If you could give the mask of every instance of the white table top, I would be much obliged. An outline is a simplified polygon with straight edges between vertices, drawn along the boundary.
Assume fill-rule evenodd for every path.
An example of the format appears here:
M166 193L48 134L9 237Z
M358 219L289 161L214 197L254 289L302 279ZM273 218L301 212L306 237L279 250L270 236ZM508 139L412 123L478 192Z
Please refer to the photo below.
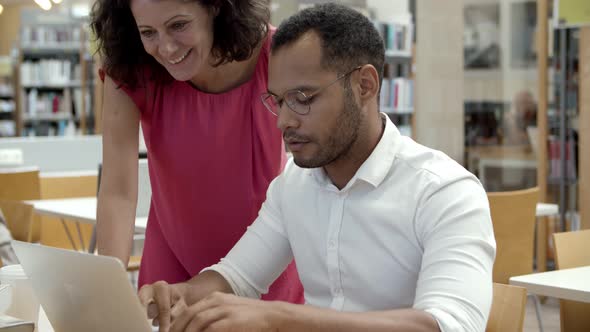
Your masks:
M26 202L32 205L37 213L60 218L71 219L85 223L96 224L96 211L97 201L96 197L85 197L83 198L55 199L49 200L34 200ZM536 207L536 216L538 217L558 215L558 204L538 203ZM147 217L137 217L135 226L138 231L145 231L147 224Z
M84 223L92 224L96 224L96 219L97 201L96 197L85 197L83 198L55 199L47 200L36 200L26 201L26 203L33 205L35 212L39 214L44 215L72 220ZM147 226L147 217L137 217L135 221L135 229L139 231L145 231Z
M513 285L524 287L531 293L563 299L590 303L590 266L576 268L559 270L540 273L511 277L509 282Z
M559 214L559 207L557 204L541 203L537 203L536 210L536 217L541 217L554 216Z
M45 313L43 309L44 308L40 308L39 317L36 328L36 332L54 332L54 330Z

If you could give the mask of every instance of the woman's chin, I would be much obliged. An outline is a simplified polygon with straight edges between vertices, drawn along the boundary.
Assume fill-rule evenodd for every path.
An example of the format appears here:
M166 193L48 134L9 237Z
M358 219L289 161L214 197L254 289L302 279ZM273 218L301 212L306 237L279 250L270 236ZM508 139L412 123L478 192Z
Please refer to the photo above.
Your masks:
M192 79L193 75L190 74L186 71L182 71L170 70L170 68L167 68L168 73L176 80L179 81L188 81Z

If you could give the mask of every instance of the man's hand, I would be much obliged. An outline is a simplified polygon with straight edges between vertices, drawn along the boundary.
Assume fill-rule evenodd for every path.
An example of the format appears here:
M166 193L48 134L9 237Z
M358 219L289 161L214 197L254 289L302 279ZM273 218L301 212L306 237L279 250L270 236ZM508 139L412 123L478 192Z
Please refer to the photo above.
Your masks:
M184 283L174 284L170 285L164 281L159 281L153 284L143 286L140 290L138 294L141 303L146 309L148 318L153 320L153 326L159 326L159 332L168 332L172 321L187 308L185 297L185 291L188 285Z
M234 295L224 293L216 292L182 311L173 321L169 332L215 332L219 331L228 332L236 331L247 332L259 332L276 331L279 324L283 306L276 302L267 302L239 297Z

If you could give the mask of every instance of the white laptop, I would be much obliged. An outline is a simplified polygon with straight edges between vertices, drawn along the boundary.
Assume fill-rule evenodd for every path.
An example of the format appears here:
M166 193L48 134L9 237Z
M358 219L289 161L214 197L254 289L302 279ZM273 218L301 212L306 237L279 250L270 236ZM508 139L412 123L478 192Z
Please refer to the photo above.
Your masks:
M18 241L12 241L13 248L25 272L31 280L34 291L55 331L64 332L78 332L82 331L93 332L117 331L136 332L151 332L152 328L146 316L145 310L140 303L135 291L121 262L115 258L82 253Z

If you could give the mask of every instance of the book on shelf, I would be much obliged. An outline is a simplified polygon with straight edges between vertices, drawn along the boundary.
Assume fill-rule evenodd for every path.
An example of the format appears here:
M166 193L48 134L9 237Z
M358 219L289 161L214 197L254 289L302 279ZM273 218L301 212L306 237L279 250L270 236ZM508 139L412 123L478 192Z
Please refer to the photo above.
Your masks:
M0 97L13 97L14 92L13 89L12 85L7 83L2 83L0 80Z
M74 64L69 60L45 59L37 61L25 61L21 63L20 70L21 83L23 87L32 86L65 86L72 85L72 82L79 81L80 73L79 64Z
M9 113L14 111L15 109L15 104L14 100L0 100L0 113L5 112Z
M72 98L70 89L66 89L62 92L40 92L36 89L31 89L26 94L26 99L24 102L25 110L24 119L34 120L38 119L45 120L57 120L70 117L72 113Z
M382 110L387 113L395 113L404 114L413 112L413 103L414 87L413 80L405 78L400 77L396 78L385 78L383 79L380 97L380 105Z
M386 54L396 55L401 54L405 54L409 57L411 54L413 34L413 29L412 24L408 23L390 22L373 22L383 39L385 46Z
M15 136L16 132L16 129L15 122L11 120L0 120L0 137L8 137Z
M34 45L38 46L51 45L71 45L75 43L79 45L81 41L81 30L79 26L68 24L64 25L26 25L21 28L21 45Z
M550 137L548 150L549 160L549 179L558 180L562 178L561 142L557 139L553 137ZM577 178L576 155L576 151L575 142L571 139L567 139L565 146L565 159L566 163L565 180L574 180Z

